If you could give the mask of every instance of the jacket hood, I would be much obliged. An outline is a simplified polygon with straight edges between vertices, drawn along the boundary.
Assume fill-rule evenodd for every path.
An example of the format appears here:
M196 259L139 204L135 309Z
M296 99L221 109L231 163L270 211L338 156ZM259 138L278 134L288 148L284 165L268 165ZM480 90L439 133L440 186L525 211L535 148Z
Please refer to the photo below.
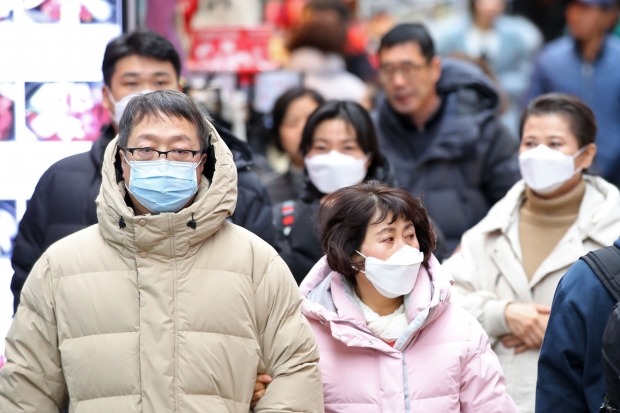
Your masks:
M500 100L496 87L488 76L485 75L483 71L473 64L445 57L442 61L442 69L441 76L437 84L437 92L441 95L447 95L454 94L457 98L459 110L463 110L471 113L475 113L485 109L495 110L499 110Z
M577 222L579 226L579 231L584 239L588 237L602 245L608 245L608 239L613 239L618 236L615 229L620 219L620 191L613 185L609 183L602 178L585 174L583 177L586 187L582 202L578 213ZM513 219L519 215L517 210L522 205L525 192L525 182L521 179L508 191L506 195L491 208L486 217L481 220L479 224L482 231L487 232L499 231L506 232Z
M369 333L361 308L353 299L354 291L342 275L329 269L325 255L315 265L301 283L300 288L304 300L302 308L303 312L307 317L329 325L335 338L350 346L366 346L367 339L363 337ZM427 267L421 266L412 292L405 297L405 309L409 325L407 329L397 341L394 347L401 350L423 329L430 324L442 313L445 308L444 304L450 300L450 288L453 283L453 279L441 266L432 254Z
M124 181L116 174L120 164L116 138L107 146L103 162L101 187L99 195L96 200L99 229L104 239L122 255L130 257L137 253L160 256L162 260L182 256L193 255L201 244L218 230L235 209L237 198L237 173L231 152L211 124L209 122L212 149L208 155L216 158L206 162L215 166L211 180L203 176L197 193L192 204L176 213L170 213L135 215L134 211L125 201L127 194ZM143 227L138 237L136 233L137 226Z

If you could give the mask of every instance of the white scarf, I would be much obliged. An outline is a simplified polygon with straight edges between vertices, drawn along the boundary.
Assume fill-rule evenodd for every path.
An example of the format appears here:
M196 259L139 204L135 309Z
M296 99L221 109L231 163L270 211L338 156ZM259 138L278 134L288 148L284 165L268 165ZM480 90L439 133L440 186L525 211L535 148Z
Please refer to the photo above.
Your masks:
M384 316L382 316L373 311L370 307L363 303L357 294L353 294L356 300L359 304L363 312L365 320L370 331L384 341L391 342L397 340L407 327L408 323L406 316L404 303L391 314Z

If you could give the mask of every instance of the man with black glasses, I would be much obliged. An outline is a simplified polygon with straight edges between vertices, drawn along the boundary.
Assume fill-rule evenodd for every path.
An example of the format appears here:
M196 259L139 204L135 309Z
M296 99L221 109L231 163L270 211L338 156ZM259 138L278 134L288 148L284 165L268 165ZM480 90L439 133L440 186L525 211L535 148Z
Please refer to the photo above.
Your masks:
M301 312L301 296L286 264L267 243L244 229L227 221L235 207L237 196L237 175L231 152L188 95L165 89L131 98L119 123L119 136L107 146L103 159L101 191L97 199L98 223L54 243L37 262L25 284L21 303L6 341L7 363L0 372L0 412L56 412L69 402L69 411L108 412L248 412L257 373L271 375L272 381L255 408L259 411L323 412L323 396L315 340Z

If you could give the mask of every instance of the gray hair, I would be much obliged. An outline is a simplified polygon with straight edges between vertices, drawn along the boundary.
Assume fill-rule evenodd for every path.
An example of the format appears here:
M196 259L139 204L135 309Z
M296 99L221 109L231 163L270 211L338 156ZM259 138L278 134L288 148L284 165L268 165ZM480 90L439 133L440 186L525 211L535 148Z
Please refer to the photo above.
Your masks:
M171 90L161 90L134 97L129 101L124 111L119 124L119 136L118 145L123 148L127 147L128 140L134 127L140 123L146 117L155 117L163 120L163 115L172 118L179 118L186 119L197 128L198 136L202 150L207 150L210 146L210 139L211 129L206 120L194 101L188 96L182 92Z

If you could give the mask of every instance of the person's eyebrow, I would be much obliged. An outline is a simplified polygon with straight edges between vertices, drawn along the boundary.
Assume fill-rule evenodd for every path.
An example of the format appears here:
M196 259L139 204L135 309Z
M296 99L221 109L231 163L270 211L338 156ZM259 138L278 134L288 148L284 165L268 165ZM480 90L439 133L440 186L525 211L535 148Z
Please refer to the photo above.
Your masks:
M171 77L173 76L169 73L165 71L157 71L155 72L147 74L150 76L167 77ZM121 75L121 78L132 77L139 77L141 73L135 72L126 72Z
M185 134L180 134L178 135L174 135L167 138L168 139L174 142L182 141L186 141L192 143L192 141L191 137ZM159 139L158 138L158 136L154 134L147 132L142 134L141 134L136 137L136 140L147 140L151 141Z
M151 76L159 76L172 77L172 76L169 72L163 71L156 71L158 72L150 73Z
M379 231L375 234L380 235L381 235L385 233L392 233L396 230L392 227L385 227Z

